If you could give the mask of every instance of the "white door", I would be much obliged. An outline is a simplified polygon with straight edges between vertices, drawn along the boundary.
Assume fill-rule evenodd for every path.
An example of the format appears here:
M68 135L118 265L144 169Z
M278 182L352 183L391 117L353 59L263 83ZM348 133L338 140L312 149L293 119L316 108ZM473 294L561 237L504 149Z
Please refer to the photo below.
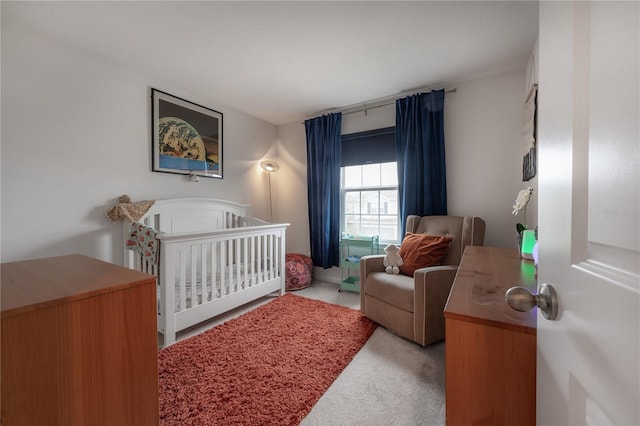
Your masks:
M538 283L552 283L557 291L560 308L558 321L548 321L538 314L537 423L543 425L592 424L640 425L640 200L639 196L640 94L640 6L638 2L545 2L540 2L538 135L539 233L540 255Z

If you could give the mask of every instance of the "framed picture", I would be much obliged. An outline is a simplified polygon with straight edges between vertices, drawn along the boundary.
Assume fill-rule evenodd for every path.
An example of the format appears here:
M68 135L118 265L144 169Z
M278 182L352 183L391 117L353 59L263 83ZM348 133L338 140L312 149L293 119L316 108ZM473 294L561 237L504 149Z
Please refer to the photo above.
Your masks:
M537 93L538 85L534 84L531 88L524 106L524 135L523 172L523 181L528 181L536 176L537 166L536 142L537 136Z
M222 136L223 114L219 112L185 100L152 88L152 145L153 171L217 178L222 178L223 142Z

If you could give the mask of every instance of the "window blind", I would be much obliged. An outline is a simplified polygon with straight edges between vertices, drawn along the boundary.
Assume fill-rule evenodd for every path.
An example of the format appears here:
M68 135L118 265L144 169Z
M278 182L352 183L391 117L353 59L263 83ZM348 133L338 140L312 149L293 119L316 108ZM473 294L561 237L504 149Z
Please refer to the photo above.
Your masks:
M395 140L395 126L367 131L342 135L341 144L341 167L358 165L382 163L396 161Z

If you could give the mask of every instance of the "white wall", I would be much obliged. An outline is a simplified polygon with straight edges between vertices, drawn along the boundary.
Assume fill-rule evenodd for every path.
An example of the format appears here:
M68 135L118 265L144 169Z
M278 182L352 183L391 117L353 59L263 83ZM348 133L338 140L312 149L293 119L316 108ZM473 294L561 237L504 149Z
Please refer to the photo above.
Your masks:
M522 221L522 217L512 215L512 207L519 191L528 185L522 181L522 139L525 74L523 70L456 85L458 92L445 98L445 130L447 166L448 213L454 215L478 215L486 221L485 246L517 247L515 223Z
M538 170L535 176L527 182L523 182L522 187L531 186L534 190L534 195L530 200L527 206L527 225L528 229L534 229L538 224ZM539 74L538 70L539 64L538 60L539 56L539 43L537 39L529 59L526 69L526 83L524 87L525 99L533 85L539 82L538 76ZM540 88L538 88L538 100L539 96ZM522 223L522 216L518 218Z
M32 258L77 253L120 263L123 256L121 222L112 223L104 215L121 194L129 194L133 200L167 198L181 196L206 196L250 204L250 215L267 218L269 214L267 176L258 167L259 159L275 156L277 128L273 125L216 102L215 94L197 93L125 67L113 61L19 28L8 22L2 22L2 52L1 215L1 257L3 262ZM150 99L151 86L161 90L222 112L224 142L223 179L201 178L200 183L191 183L187 176L151 172Z
M307 175L306 140L304 126L301 122L290 123L290 124L278 127L277 145L278 159L281 167L276 173L272 173L272 182L278 190L274 190L274 214L276 222L290 223L287 233L286 252L295 253L300 253L310 256L309 227L307 195Z
M516 248L516 236L515 225L521 217L511 215L512 207L519 190L527 186L522 181L522 110L525 94L525 69L477 80L449 85L457 88L457 92L445 96L445 137L447 165L448 212L452 215L479 215L487 221L486 245ZM308 254L310 250L308 228L306 178L306 147L304 127L300 122L278 127L278 150L281 166L278 184L278 221L291 223L291 229L296 231L287 243L288 250ZM343 116L343 134L396 125L394 104ZM338 269L326 270L316 268L316 275L326 280L337 281L340 275Z
M306 147L303 123L297 122L277 127L216 102L214 94L194 93L104 58L3 22L2 35L1 258L3 262L73 253L81 253L108 261L120 262L122 257L121 223L111 223L104 214L121 194L127 193L135 200L188 196L209 196L250 204L250 214L265 218L269 217L268 177L257 168L260 159L277 157L282 168L272 175L274 221L290 223L286 251L309 254L308 212L306 186ZM526 186L521 180L522 103L524 99L525 69L479 80L451 85L459 90L445 98L445 132L447 155L449 214L477 214L487 221L486 245L515 246L515 224L520 218L511 215L511 207L518 190ZM224 179L203 179L198 183L191 183L186 176L151 172L150 125L150 87L157 88L224 113ZM394 125L395 106L388 106L343 116L343 133L349 133Z

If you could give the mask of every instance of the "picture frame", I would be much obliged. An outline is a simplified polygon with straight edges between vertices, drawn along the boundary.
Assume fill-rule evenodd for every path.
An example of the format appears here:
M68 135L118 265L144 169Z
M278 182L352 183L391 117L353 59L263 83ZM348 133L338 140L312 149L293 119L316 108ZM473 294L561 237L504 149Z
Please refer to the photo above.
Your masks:
M152 88L151 94L152 102L152 171L223 179L223 113Z
M530 89L529 93L525 102L524 109L524 129L523 133L524 141L524 148L522 170L523 174L522 181L528 181L532 179L536 176L537 170L537 101L538 84L534 84Z

